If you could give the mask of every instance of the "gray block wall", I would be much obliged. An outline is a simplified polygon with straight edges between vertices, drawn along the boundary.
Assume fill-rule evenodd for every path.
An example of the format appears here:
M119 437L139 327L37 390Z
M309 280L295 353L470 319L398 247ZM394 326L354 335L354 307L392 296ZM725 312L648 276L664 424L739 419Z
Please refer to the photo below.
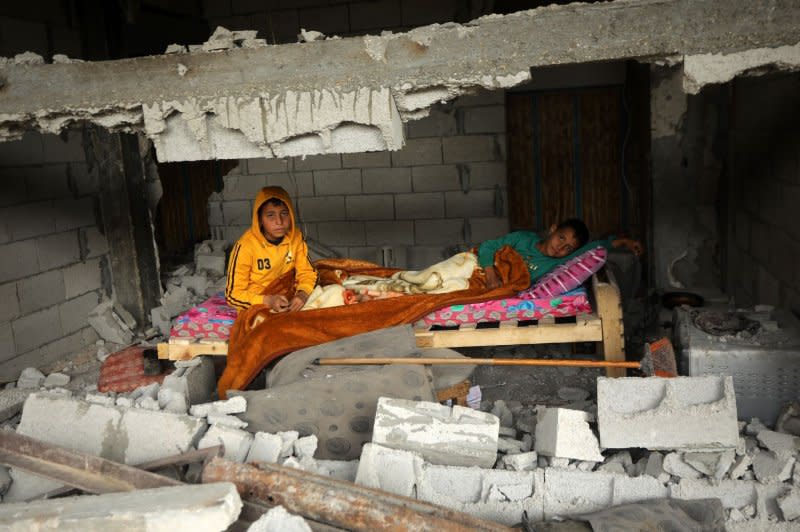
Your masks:
M734 165L731 192L732 207L729 216L728 290L736 297L737 305L747 305L761 303L787 307L800 314L800 227L797 216L800 205L800 130L797 125L800 118L800 74L786 74L776 76L736 80L735 85L733 156Z
M250 226L253 197L265 185L280 185L287 189L295 200L304 233L342 255L405 268L425 267L457 251L508 232L506 188L504 92L496 91L462 97L447 105L437 107L428 118L406 124L408 140L404 149L393 152L311 156L304 158L242 160L224 179L224 189L209 199L209 218L214 236L233 242Z
M74 132L64 137L27 133L21 141L0 143L0 382L15 380L21 370L28 366L41 366L95 342L97 336L85 318L101 297L106 266L107 241L101 231L98 199L98 183L91 179L86 167L80 134Z

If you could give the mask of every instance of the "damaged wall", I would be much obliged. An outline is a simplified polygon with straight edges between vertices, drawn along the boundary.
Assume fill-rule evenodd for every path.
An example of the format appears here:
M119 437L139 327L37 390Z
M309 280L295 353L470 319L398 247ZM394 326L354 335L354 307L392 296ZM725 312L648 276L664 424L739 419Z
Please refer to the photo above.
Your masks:
M245 159L224 178L224 189L209 200L209 220L215 235L233 243L250 224L252 201L258 189L266 185L282 185L295 199L306 236L317 240L342 255L405 268L425 267L444 258L446 254L507 232L504 91L485 91L477 95L461 97L451 104L437 107L428 118L407 124L407 145L401 151L301 157L281 159Z
M787 307L800 313L800 231L797 221L797 210L800 205L800 80L800 74L784 74L758 78L737 79L733 86L734 119L730 161L734 169L730 188L729 243L727 273L728 292L735 295L737 305L768 304Z
M27 133L22 140L0 144L0 282L0 382L14 381L25 367L46 364L98 340L95 332L88 324L86 316L97 304L104 292L103 284L107 276L107 242L100 230L98 183L88 172L80 135L73 132L64 140L54 135Z

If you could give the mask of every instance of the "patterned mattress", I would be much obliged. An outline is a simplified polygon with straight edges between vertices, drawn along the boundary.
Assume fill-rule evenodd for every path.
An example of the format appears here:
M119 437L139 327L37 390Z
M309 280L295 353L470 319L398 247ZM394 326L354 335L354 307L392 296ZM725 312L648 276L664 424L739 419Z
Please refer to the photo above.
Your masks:
M580 287L563 295L551 298L534 298L529 290L522 292L516 297L462 305L455 305L436 310L419 321L417 325L434 326L454 326L463 324L501 321L508 320L539 320L546 317L566 317L593 312L585 288ZM236 317L236 310L226 304L223 294L219 293L177 317L170 330L170 338L227 340Z

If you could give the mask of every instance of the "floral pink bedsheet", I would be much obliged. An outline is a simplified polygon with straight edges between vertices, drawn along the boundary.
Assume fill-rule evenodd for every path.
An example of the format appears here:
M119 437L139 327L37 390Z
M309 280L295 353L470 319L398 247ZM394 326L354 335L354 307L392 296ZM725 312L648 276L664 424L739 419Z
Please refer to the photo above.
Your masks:
M424 317L419 323L428 326L454 326L469 323L493 322L508 320L539 320L545 317L566 317L592 312L587 293L583 286L559 296L550 298L535 298L531 295L529 290L522 292L516 297L462 305L454 305L437 310Z
M225 340L229 338L231 329L237 315L237 311L226 303L223 293L220 292L202 303L190 309L176 318L170 330L170 337L201 339L207 338Z

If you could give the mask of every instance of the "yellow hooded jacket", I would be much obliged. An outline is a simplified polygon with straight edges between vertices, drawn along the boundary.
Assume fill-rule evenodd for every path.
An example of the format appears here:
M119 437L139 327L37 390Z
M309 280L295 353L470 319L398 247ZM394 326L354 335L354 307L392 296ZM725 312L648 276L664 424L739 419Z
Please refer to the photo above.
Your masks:
M258 194L253 206L252 225L240 238L232 249L228 266L225 296L229 305L239 310L243 310L254 304L261 304L267 286L273 281L292 269L296 270L296 290L310 294L316 285L318 275L309 258L307 246L300 230L297 226L294 210L288 193L282 187L265 187ZM291 227L279 244L270 243L261 231L258 216L259 208L271 198L279 199L287 205L290 213Z

